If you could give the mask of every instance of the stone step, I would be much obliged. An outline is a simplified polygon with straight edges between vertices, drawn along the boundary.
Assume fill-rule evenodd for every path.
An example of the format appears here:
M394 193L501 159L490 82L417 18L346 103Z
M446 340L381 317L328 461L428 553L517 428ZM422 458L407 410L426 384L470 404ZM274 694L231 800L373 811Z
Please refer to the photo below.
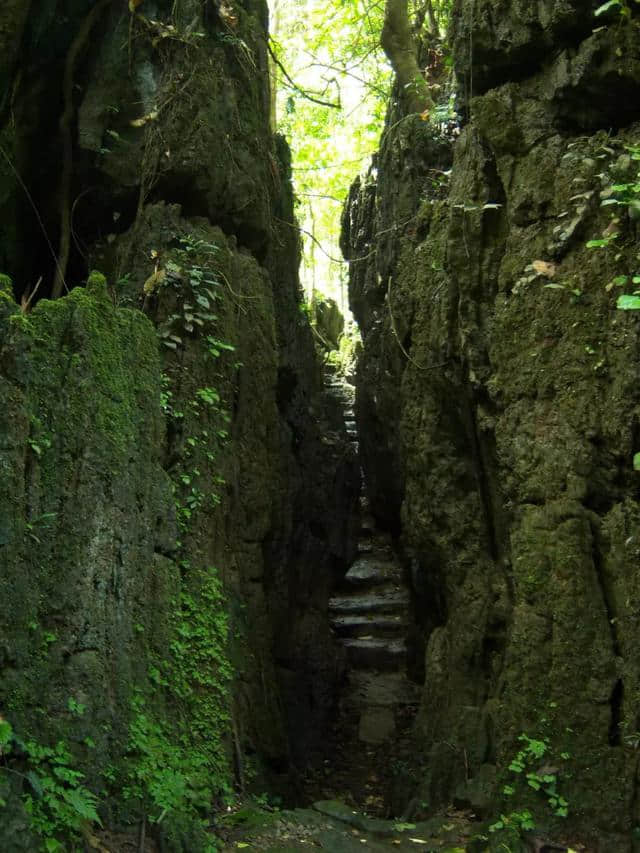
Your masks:
M332 614L360 614L364 615L376 613L385 613L400 614L404 613L409 603L408 591L397 586L393 586L386 589L381 588L369 594L345 595L332 597L329 602L329 609Z
M398 639L354 638L344 640L343 644L346 650L349 664L356 669L365 669L381 671L398 671L404 667L406 660L406 648L404 640Z
M350 587L375 586L391 580L398 583L401 575L401 571L391 554L379 549L375 548L357 558L344 577L343 584Z
M366 535L363 540L364 544L368 547L367 553L387 562L393 562L399 565L398 559L392 546L392 541L390 535L376 530L374 535Z
M331 621L331 625L339 636L351 638L382 638L397 637L403 634L407 626L407 620L400 614L363 615L357 614L347 614L334 617Z
M404 672L378 672L367 670L353 670L349 673L348 686L344 693L341 701L344 708L348 713L352 709L358 710L368 706L413 706L419 703L422 687L408 680Z
M371 514L367 513L363 513L361 517L361 529L372 533L376 532L377 527L375 520Z

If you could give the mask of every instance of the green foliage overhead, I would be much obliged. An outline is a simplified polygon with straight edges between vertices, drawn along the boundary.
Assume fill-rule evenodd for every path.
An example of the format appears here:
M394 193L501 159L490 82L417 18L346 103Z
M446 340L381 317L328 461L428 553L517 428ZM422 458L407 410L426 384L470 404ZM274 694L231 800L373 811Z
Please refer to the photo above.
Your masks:
M338 245L340 213L353 178L366 167L378 143L390 90L391 72L379 43L385 5L368 0L346 0L333 4L318 0L297 0L273 3L272 40L274 52L281 66L275 68L277 92L277 129L287 137L292 148L294 187L298 203L297 216L303 232L304 259L301 278L310 299L314 289L341 300L341 257Z

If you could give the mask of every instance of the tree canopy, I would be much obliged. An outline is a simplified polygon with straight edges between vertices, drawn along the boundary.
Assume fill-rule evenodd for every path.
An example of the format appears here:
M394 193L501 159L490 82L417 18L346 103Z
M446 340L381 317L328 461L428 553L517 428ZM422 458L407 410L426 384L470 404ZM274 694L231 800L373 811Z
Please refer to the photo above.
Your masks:
M286 135L292 147L294 184L298 202L297 215L303 236L304 258L301 273L306 295L310 301L315 291L333 296L345 307L345 298L341 292L342 266L338 244L339 213L354 176L367 166L378 142L390 89L391 71L380 45L385 6L378 0L349 0L330 5L323 0L280 1L272 4L272 49L276 60L275 71L277 91L276 121L278 130Z
M275 121L278 130L286 136L292 146L294 186L298 203L297 214L303 238L304 251L301 277L308 301L318 292L332 296L346 309L343 280L344 272L338 245L339 213L354 177L368 166L371 156L377 148L390 95L393 71L410 110L428 118L437 98L420 64L418 45L425 33L439 43L452 0L342 0L332 5L320 0L271 0L271 50L274 61Z

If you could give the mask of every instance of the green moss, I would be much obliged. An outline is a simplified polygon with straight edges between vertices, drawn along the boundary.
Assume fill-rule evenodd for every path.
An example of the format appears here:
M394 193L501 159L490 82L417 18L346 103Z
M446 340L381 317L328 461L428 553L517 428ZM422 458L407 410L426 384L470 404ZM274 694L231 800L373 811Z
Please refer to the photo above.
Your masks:
M171 561L153 557L158 524L169 528L163 538L171 540L170 493L159 462L164 432L159 402L160 366L155 330L138 311L117 310L106 296L103 277L92 275L92 292L80 289L57 301L42 300L30 314L15 313L4 321L4 409L1 415L0 463L5 475L0 482L0 500L4 509L1 533L4 543L0 594L8 604L0 617L0 635L10 638L11 665L3 667L0 704L18 732L44 743L68 742L96 790L103 770L123 750L131 695L144 667L143 643L130 624L138 601L161 622L168 619L169 605L162 597L162 577ZM69 699L87 706L89 712L80 718L68 715Z
M204 833L200 827L211 803L231 794L231 774L225 735L230 726L229 691L231 672L227 657L227 628L226 603L220 582L213 570L193 572L190 593L184 587L173 599L168 646L162 655L151 655L147 678L135 691L132 702L129 736L124 760L116 780L126 803L125 809L138 820L147 815L154 822L165 821L177 849L202 850L205 846ZM193 839L193 832L203 836L196 843Z
M98 271L94 270L89 274L87 281L86 290L88 294L97 299L104 300L108 298L107 285L106 277Z

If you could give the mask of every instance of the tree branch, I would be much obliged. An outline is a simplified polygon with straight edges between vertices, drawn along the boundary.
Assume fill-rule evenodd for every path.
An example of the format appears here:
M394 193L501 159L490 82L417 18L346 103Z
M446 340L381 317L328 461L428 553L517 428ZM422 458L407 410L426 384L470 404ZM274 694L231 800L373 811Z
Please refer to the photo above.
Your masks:
M271 41L269 39L267 46L269 53L273 61L280 70L292 88L308 100L319 105L338 110L342 109L340 101L337 103L330 102L314 97L295 83L288 73L283 65L277 57L271 45Z
M315 61L308 67L320 67L328 70L332 70L350 77L363 85L370 90L376 92L383 97L387 97L387 92L380 87L342 67L337 66L321 62L313 57Z

